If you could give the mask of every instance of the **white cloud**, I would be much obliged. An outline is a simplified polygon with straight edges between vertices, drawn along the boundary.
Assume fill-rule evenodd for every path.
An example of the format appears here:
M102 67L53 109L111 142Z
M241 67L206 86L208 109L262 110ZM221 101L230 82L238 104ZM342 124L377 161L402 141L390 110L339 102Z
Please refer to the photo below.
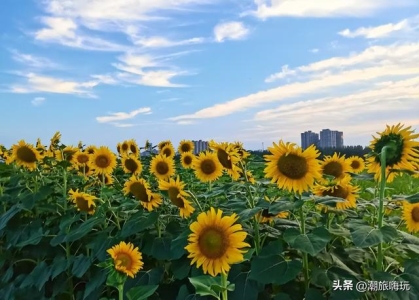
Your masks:
M96 117L96 120L100 123L115 123L121 125L118 121L128 120L133 118L139 114L151 114L151 108L149 107L143 107L127 113L128 112L124 112L108 113L111 115L107 116L104 116ZM125 126L123 125L124 126L119 126L121 127Z
M12 53L12 59L18 62L23 64L28 67L39 68L39 69L50 68L58 68L58 66L47 58L40 57L29 54L22 53L18 51L13 50Z
M31 93L42 92L64 94L74 94L82 96L91 97L95 97L95 95L91 92L91 88L99 83L92 84L91 82L80 82L65 80L53 77L44 76L33 73L28 73L26 74L21 74L26 78L26 82L22 84L13 84L9 91L13 93Z
M248 28L241 22L232 21L234 22L229 22L221 23L215 26L214 28L214 32L215 40L218 42L222 42L226 40L237 40L245 38L249 33L250 32Z
M100 38L85 35L79 32L78 26L74 20L70 18L54 17L44 17L40 20L48 27L36 31L34 35L36 40L47 42L52 42L64 45L65 46L89 50L118 52L122 51L126 51L128 47L104 40Z
M228 115L265 104L303 97L307 97L313 93L342 93L342 89L356 89L358 85L390 80L395 81L419 75L419 67L417 63L419 59L419 42L409 44L397 44L386 46L373 46L361 52L344 57L335 57L299 67L294 69L285 68L286 72L281 72L274 76L269 77L271 82L272 77L281 78L289 74L296 77L291 78L292 82L269 90L262 91L208 107L191 114L181 115L170 119L174 121L181 121L195 119L215 118Z
M352 31L350 29L346 29L337 33L340 35L348 38L363 37L367 39L374 39L387 37L394 34L399 34L402 32L406 32L413 31L419 28L419 16L415 16L417 17L405 19L399 22L395 23L390 23L378 26L372 27L362 27Z
M172 102L180 100L182 98L169 98L165 99L159 101L161 102Z
M315 48L308 50L312 53L318 53L319 51L319 49L318 48Z
M37 106L38 106L44 103L46 99L47 98L41 97L36 97L31 101L32 105Z
M139 45L146 48L161 48L179 46L198 44L202 43L206 40L205 39L200 37L187 39L185 40L173 41L163 37L152 37L148 38L137 38L139 39L133 41L135 45Z
M382 10L397 7L412 6L417 4L415 0L400 0L396 1L388 0L318 0L314 1L310 0L253 0L256 6L256 10L244 13L244 15L250 14L262 19L273 17L291 16L292 17L363 17L372 15Z

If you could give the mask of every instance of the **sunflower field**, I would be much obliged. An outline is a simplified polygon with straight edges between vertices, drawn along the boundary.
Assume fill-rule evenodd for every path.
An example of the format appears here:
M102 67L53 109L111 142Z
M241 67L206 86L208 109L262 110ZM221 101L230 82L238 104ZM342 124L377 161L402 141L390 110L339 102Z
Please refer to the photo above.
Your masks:
M195 155L192 141L184 140L174 146L171 141L161 141L154 150L147 141L144 147L139 147L135 140L127 140L116 145L115 151L103 146L87 146L80 142L77 147L63 145L59 131L54 135L48 145L43 145L39 139L35 145L21 140L8 149L0 147L0 299L67 299L72 300L119 299L137 300L146 299L179 300L210 299L229 300L374 299L419 300L419 136L409 127L399 124L386 127L372 139L367 157L346 157L338 153L323 157L315 145L303 150L294 143L279 141L268 148L269 155L250 155L240 142L210 142L208 150Z

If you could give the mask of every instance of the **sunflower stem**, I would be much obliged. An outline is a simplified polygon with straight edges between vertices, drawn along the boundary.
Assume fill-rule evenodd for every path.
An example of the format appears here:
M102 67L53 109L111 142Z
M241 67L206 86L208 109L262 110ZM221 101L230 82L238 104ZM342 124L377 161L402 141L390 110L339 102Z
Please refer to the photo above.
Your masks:
M227 274L221 273L221 285L223 289L222 292L222 300L228 300L228 292L227 288L228 284L227 278L228 276Z
M118 299L120 300L124 300L124 284L119 284L117 288L118 290Z
M383 224L384 206L384 202L386 182L386 153L389 148L389 146L384 146L381 151L380 155L381 173L381 177L379 197L378 220L378 227L379 231L382 228ZM383 243L379 243L378 245L377 254L377 263L376 267L377 271L382 271L383 269Z
M64 208L64 213L67 212L68 203L67 202L67 171L65 167L63 169L63 188ZM67 275L69 279L69 295L70 293L72 299L74 299L73 290L73 280L69 270L68 268ZM69 241L65 243L66 257L67 261L69 263L71 254ZM66 230L66 231L68 235L69 229L69 225Z
M309 277L308 258L308 254L304 252L303 253L303 268L304 282L305 290L307 291L309 287ZM300 230L302 235L304 235L306 234L305 225L305 217L303 207L303 205L300 209L299 214L300 212ZM301 199L301 195L299 195L300 200Z

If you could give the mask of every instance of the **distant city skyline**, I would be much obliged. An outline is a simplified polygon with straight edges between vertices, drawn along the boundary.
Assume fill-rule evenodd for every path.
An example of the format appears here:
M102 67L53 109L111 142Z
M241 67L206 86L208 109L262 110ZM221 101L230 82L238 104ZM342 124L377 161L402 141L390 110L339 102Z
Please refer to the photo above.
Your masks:
M301 147L304 149L308 148L311 144L321 148L342 148L344 145L343 132L334 130L326 129L322 129L319 134L311 131L311 130L301 133Z

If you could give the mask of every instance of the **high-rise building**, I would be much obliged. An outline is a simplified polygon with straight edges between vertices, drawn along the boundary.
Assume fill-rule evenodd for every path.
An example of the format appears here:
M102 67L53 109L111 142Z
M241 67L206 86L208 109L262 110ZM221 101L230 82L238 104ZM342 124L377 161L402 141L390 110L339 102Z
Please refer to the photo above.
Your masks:
M337 131L333 131L329 129L323 129L320 133L320 142L319 144L320 148L339 148L343 147L344 143L343 142L343 132Z
M318 134L311 131L307 131L303 133L301 133L301 145L303 149L305 149L312 145L318 146L319 142L319 136Z
M192 141L194 144L194 154L198 154L203 151L206 151L208 148L208 143L209 142L200 140L198 141Z

